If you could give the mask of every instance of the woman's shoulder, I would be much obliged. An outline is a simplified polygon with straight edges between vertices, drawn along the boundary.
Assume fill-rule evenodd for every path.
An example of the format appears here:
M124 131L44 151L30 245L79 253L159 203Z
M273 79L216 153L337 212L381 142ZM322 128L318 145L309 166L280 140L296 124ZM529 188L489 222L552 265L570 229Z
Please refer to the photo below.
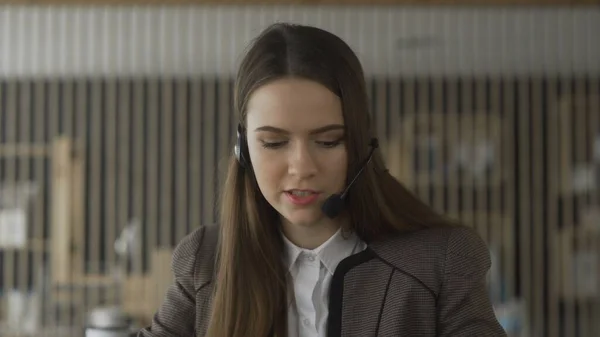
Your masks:
M443 226L421 229L396 235L370 245L377 256L396 268L418 279L433 290L438 289L447 273L465 275L486 273L491 263L488 247L481 237L474 229L464 226Z
M219 232L219 228L217 224L210 224L208 225L202 225L187 235L178 243L173 252L172 263L173 272L176 278L193 278L194 285L196 290L212 280Z

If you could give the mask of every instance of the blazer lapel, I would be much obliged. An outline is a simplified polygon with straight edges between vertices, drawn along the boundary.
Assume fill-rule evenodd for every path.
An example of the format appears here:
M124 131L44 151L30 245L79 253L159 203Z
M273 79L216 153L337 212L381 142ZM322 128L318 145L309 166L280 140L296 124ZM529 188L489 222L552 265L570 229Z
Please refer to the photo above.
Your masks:
M374 263L374 252L368 248L365 251L347 258L339 264L333 276L330 291L328 329L327 337L358 336L374 336L377 332L383 306L385 299L389 277L380 277L391 273L389 266L379 263Z

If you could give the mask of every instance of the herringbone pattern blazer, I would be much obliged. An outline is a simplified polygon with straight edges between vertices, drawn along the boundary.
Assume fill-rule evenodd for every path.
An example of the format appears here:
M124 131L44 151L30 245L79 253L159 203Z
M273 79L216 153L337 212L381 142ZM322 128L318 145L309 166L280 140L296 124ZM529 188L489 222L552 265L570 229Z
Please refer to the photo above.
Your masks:
M485 282L486 274L490 267L490 256L486 245L474 231L463 226L422 230L371 243L366 250L351 256L342 261L335 271L330 289L328 328L328 337L418 336L506 336L496 318L489 300ZM139 332L138 337L203 337L206 332L210 308L215 254L219 232L218 225L202 226L183 239L174 251L172 265L175 278L153 320L152 325Z

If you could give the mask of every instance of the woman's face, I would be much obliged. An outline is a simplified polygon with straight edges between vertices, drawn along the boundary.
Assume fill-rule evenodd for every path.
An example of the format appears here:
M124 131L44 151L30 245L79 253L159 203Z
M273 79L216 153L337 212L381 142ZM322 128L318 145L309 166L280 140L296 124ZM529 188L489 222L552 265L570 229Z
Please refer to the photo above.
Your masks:
M284 226L299 227L314 227L331 225L331 221L321 211L322 204L331 195L344 190L347 171L347 152L344 140L344 121L340 99L328 89L317 82L295 78L284 78L269 83L256 90L249 99L247 109L247 135L250 158L260 190L266 199L281 215Z

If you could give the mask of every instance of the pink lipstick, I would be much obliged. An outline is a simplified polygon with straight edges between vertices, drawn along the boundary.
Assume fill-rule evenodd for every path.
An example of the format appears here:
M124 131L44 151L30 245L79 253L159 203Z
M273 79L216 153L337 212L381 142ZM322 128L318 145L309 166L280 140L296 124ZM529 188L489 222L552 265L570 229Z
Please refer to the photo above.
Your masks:
M294 189L294 190L285 191L285 195L286 195L292 204L302 206L308 205L314 202L318 199L319 193L314 191L308 190L298 190Z

